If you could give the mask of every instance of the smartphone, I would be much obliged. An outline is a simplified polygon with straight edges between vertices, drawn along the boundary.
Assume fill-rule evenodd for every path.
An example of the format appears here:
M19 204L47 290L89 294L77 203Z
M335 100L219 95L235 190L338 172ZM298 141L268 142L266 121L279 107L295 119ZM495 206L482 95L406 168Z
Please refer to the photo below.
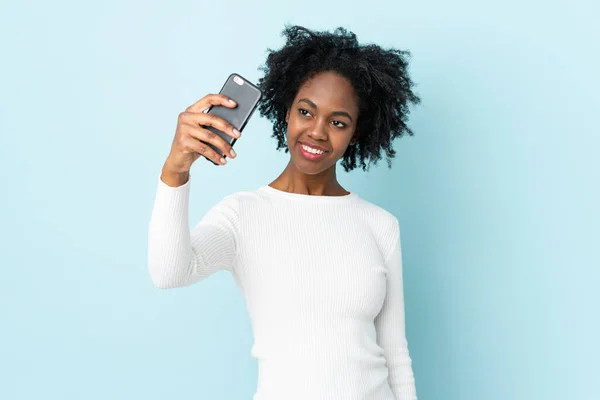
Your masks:
M259 88L237 73L232 73L227 79L219 93L234 100L238 105L234 108L230 108L223 106L212 106L207 112L215 115L223 119L228 122L238 130L242 132L258 105L262 97L262 93ZM202 126L213 132L225 140L233 147L237 139L211 126ZM203 142L209 146L219 154L224 157L226 156L221 150L209 143ZM209 159L205 157L208 161L216 165L220 165Z

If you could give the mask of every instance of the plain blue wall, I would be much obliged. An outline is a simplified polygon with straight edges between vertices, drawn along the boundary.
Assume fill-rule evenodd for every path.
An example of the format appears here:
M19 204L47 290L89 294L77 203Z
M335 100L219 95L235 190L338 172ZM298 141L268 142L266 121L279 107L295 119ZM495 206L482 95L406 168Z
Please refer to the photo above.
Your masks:
M398 154L391 172L384 163L369 172L340 173L343 185L396 214L402 224L408 337L419 397L423 400L598 399L599 322L598 183L599 53L598 2L504 2L486 5L476 1L381 2L312 1L232 2L227 1L121 2L21 2L4 0L0 7L0 176L2 183L0 218L0 398L8 400L143 399L250 399L256 385L256 365L250 354L252 336L243 298L226 272L191 287L167 292L153 288L146 271L146 235L158 174L169 149L178 113L203 95L218 90L226 77L234 71L256 81L267 50L283 44L279 33L287 21L325 30L341 25L356 31L360 40L412 51L411 72L423 101L411 114L410 124L417 136L396 141ZM236 149L240 156L221 169L200 160L194 167L191 224L224 195L270 182L288 162L285 153L276 153L269 124L256 113Z

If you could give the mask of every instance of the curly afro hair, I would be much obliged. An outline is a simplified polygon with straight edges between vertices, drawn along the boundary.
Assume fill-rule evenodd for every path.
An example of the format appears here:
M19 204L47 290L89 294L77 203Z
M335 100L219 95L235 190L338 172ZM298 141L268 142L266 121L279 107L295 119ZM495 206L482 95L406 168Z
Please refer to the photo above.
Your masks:
M276 51L267 48L268 55L265 64L258 69L265 73L258 83L264 96L259 108L261 114L273 123L273 137L277 139L277 150L284 149L288 152L286 141L287 124L285 120L286 114L302 84L317 74L328 71L335 72L349 79L357 94L359 105L359 115L356 131L358 138L357 144L348 147L340 162L346 172L354 169L358 166L367 171L371 163L375 165L382 157L382 149L387 157L388 168L391 168L391 159L395 157L392 140L407 133L412 137L413 133L407 126L406 122L409 111L409 103L418 104L421 100L412 90L413 84L407 72L409 52L395 49L385 49L373 44L359 45L356 35L341 27L336 28L332 33L325 31L313 31L301 26L286 26L282 33L286 38L285 46Z

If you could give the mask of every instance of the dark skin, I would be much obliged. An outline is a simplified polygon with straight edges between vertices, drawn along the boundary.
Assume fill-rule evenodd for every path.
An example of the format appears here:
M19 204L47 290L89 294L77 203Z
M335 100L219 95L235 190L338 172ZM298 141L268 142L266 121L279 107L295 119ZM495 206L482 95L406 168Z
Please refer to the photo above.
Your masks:
M336 164L343 156L348 146L356 142L356 125L359 115L358 98L349 80L333 72L325 72L317 75L301 86L287 113L287 142L290 155L290 161L284 170L269 186L279 190L293 193L324 196L342 196L350 194L338 183L336 175ZM317 146L325 150L324 158L317 160L308 160L301 153L301 143Z

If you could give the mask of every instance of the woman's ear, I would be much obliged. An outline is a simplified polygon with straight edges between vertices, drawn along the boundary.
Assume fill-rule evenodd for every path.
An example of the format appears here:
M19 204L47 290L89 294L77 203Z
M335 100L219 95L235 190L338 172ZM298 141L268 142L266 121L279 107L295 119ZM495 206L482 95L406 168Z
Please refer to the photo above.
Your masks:
M286 124L290 122L289 121L290 110L288 107L288 111L287 109L285 120Z

